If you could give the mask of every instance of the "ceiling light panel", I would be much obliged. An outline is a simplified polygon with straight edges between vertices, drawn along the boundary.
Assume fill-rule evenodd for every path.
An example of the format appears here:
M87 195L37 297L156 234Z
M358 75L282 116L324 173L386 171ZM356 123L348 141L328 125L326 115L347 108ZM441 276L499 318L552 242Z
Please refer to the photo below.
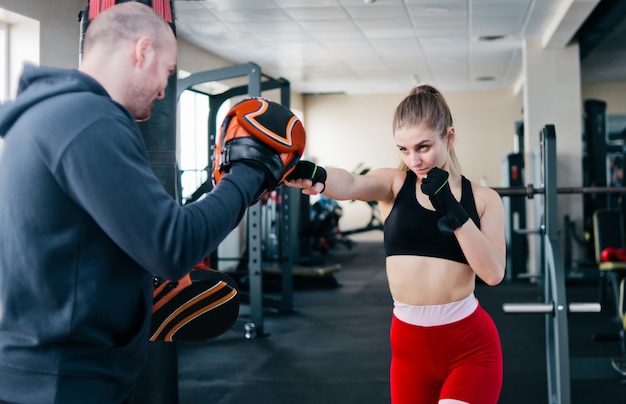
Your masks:
M300 21L310 21L323 20L327 21L338 20L345 20L349 18L349 15L345 12L343 8L336 6L331 7L309 7L287 8L283 9L292 19Z
M381 0L376 6L360 7L345 7L349 15L356 19L377 19L398 18L402 18L406 17L406 9L400 2L396 5L386 3Z
M275 4L283 8L288 8L311 7L330 7L334 6L337 7L341 4L336 0L274 0ZM254 0L249 1L254 2Z

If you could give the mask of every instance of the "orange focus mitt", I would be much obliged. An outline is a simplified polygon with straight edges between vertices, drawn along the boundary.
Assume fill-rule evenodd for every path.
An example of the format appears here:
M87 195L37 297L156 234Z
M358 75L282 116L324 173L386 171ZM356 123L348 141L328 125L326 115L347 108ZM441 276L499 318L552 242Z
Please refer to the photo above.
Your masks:
M283 183L288 174L293 170L304 152L306 137L302 122L289 109L279 104L263 98L256 97L246 99L236 104L228 113L222 124L220 132L216 139L213 163L213 181L216 185L230 169L232 165L238 162L246 162L254 164L264 171L266 180L262 187L256 195L253 203L267 197L271 191Z

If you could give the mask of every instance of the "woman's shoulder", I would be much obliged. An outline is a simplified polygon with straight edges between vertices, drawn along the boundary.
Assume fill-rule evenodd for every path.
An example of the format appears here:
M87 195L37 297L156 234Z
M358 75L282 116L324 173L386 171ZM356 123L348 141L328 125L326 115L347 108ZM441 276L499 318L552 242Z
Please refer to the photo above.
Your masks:
M384 183L389 193L387 198L378 201L382 203L392 203L395 197L402 187L405 181L407 175L407 171L399 168L378 168L369 172L367 175L378 179L382 183Z

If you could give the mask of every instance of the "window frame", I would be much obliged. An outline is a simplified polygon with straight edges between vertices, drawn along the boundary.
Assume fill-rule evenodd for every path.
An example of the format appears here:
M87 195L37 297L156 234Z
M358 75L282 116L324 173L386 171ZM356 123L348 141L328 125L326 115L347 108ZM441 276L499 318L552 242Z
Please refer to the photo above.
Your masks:
M9 93L9 26L6 22L0 21L0 103L4 102L8 99Z

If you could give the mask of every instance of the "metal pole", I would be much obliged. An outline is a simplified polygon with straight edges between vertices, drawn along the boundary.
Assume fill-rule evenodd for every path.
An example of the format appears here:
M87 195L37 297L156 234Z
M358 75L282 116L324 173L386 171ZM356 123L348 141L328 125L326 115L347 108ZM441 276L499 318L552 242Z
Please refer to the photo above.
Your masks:
M548 368L548 394L555 404L569 404L571 400L570 395L570 370L569 343L567 319L567 302L565 286L565 272L558 239L558 204L556 180L556 137L554 125L546 125L541 133L543 148L544 182L545 192L544 196L545 220L545 232L544 236L545 250L544 270L546 277L544 302L553 304L555 310L553 316L546 316L546 349Z
M547 314L552 314L554 311L554 303L504 303L502 307L505 313L516 314L540 313ZM591 302L589 303L569 303L568 308L568 312L573 313L582 313L601 312L601 306L599 303Z
M261 216L262 204L258 203L248 208L247 225L248 235L248 273L250 282L249 286L250 300L250 323L246 325L246 338L252 338L264 335L263 285L262 284L263 267L262 252L262 233ZM258 66L254 66L248 73L248 95L251 97L257 97L261 96L261 70Z
M279 310L284 313L288 313L293 312L294 303L293 296L293 271L294 257L292 245L292 236L297 237L297 223L292 218L297 210L297 199L300 192L292 192L297 190L283 185L277 189L279 200L279 217L278 221L279 227L279 259L281 282L281 297ZM291 108L291 101L290 84L287 80L283 80L285 84L280 87L280 98L281 104L287 108Z

